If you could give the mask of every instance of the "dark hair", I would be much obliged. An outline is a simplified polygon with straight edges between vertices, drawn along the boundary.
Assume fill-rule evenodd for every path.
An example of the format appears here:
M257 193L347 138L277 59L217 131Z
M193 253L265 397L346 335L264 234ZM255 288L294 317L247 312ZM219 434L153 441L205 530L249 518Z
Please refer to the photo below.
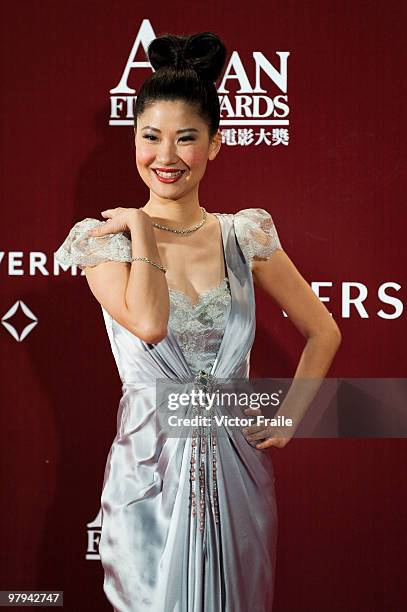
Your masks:
M213 137L219 128L220 116L220 108L215 81L219 78L226 59L226 46L216 34L208 32L202 32L191 35L179 35L165 34L156 38L149 44L147 52L149 60L155 71L142 85L138 93L135 105L134 122L135 130L137 119L148 105L160 100L182 100L194 106L198 115L208 123L209 137Z

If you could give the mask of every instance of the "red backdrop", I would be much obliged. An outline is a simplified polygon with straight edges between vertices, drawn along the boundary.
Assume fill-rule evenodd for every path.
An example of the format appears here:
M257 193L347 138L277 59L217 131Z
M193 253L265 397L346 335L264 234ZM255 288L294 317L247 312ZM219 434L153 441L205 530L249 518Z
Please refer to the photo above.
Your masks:
M320 294L342 330L343 341L329 375L333 377L403 377L406 373L405 342L405 173L405 10L402 2L349 0L326 2L210 2L192 7L190 2L152 3L100 1L3 3L1 25L1 161L2 207L1 230L1 424L2 560L0 589L63 589L66 610L111 609L102 591L103 572L97 557L97 518L105 460L114 435L121 388L100 310L84 279L54 267L53 255L74 222L118 205L142 206L149 195L135 168L132 127L110 124L112 88L117 87L143 21L156 35L210 30L222 36L228 48L228 59L236 52L253 87L256 75L254 52L260 52L279 71L281 52L288 52L286 92L263 73L260 93L240 93L237 79L225 80L231 115L225 108L222 118L235 120L237 96L283 98L289 112L278 110L268 118L284 117L285 125L267 125L271 140L257 143L260 126L253 126L254 141L246 140L245 127L224 123L225 143L215 163L210 163L200 191L200 201L209 211L234 212L242 208L263 207L272 214L284 248L308 282L325 282ZM400 439L296 440L283 449L273 449L279 514L279 536L275 612L396 612L406 606L406 440ZM258 321L251 376L293 376L305 340L275 304L257 292ZM350 291L354 298L364 287L367 292L359 307L346 308L347 283L360 283ZM136 90L151 69L138 67L129 72L128 85ZM386 292L398 299L399 310L381 300L379 290L386 283L394 283ZM20 335L29 323L35 324L23 339ZM141 47L136 59L147 59Z

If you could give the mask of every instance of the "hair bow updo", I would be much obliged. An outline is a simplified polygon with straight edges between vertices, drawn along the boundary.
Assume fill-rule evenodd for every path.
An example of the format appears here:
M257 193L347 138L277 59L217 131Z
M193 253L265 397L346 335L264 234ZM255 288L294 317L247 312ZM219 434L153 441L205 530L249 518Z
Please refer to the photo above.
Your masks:
M149 60L153 68L157 70L164 68L172 68L178 70L184 70L193 69L202 79L214 82L218 79L223 68L226 56L226 49L219 37L215 34L208 32L202 32L191 35L179 35L165 34L153 40L148 47L148 54Z

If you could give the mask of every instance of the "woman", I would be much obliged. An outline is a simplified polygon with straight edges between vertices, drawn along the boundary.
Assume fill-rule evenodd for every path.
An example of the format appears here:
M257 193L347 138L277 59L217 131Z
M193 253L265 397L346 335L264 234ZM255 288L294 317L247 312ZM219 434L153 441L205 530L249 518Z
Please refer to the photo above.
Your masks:
M223 426L221 436L200 426L186 436L169 436L157 424L156 382L183 383L193 380L200 389L221 380L248 379L250 353L255 331L255 310L253 281L280 305L307 340L295 377L320 379L326 374L341 339L337 325L283 250L271 216L265 209L245 208L233 214L209 213L199 203L198 190L209 160L214 161L222 145L219 127L220 110L215 83L224 65L227 50L219 38L209 32L186 37L165 35L153 40L147 54L155 71L143 85L137 97L135 117L135 147L138 172L150 191L148 202L140 208L117 208L101 211L105 221L87 218L75 224L55 256L62 263L75 264L84 269L90 288L100 305L123 386L118 415L118 431L108 455L101 498L102 528L99 550L105 574L104 590L114 609L123 612L269 612L272 608L274 584L277 523L273 467L270 454L263 449L284 446L292 435L253 425L239 430ZM291 395L291 407L302 414L310 397ZM197 414L190 403L184 410L185 415ZM260 411L247 409L245 414L255 416ZM290 409L289 390L284 407Z

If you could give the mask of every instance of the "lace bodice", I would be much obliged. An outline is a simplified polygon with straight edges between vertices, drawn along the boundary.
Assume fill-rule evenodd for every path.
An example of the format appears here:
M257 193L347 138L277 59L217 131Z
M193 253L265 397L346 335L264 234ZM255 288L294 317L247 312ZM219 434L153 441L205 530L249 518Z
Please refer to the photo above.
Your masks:
M231 298L228 278L225 277L218 286L210 289L201 294L198 301L194 304L187 295L177 290L169 289L170 299L170 311L169 324L184 354L186 360L192 372L197 373L199 369L209 370L215 359L221 342L231 307Z

